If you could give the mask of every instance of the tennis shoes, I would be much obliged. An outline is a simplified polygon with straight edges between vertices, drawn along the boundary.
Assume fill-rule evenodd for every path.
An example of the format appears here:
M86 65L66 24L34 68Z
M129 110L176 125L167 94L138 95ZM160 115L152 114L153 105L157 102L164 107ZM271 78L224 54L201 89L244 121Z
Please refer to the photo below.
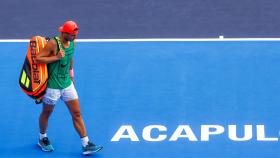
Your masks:
M87 143L89 144L84 147L82 145L82 153L85 155L87 155L98 152L99 151L104 147L97 145L96 145L92 143L90 141Z
M87 145L86 146L82 146L82 154L85 155L89 155L93 153L95 153L99 151L104 147L97 145L96 145L89 141ZM44 137L43 139L39 139L38 144L38 145L41 149L41 150L46 152L50 152L54 151L54 149L49 140L48 137Z
M41 147L41 150L46 152L50 152L54 151L54 149L52 145L51 146L49 139L48 141L48 137L43 137L45 138L39 139L38 146Z

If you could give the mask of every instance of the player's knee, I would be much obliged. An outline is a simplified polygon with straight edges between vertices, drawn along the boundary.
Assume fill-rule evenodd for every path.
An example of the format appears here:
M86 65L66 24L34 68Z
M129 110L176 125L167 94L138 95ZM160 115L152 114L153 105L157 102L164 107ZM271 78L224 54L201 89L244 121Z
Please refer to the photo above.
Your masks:
M81 112L79 111L73 111L72 114L72 118L75 119L80 119L81 117Z
M49 108L51 109L45 109L42 111L42 115L46 116L50 116L52 114L53 110L54 109Z
M52 113L52 111L44 111L42 115L46 117L49 117Z

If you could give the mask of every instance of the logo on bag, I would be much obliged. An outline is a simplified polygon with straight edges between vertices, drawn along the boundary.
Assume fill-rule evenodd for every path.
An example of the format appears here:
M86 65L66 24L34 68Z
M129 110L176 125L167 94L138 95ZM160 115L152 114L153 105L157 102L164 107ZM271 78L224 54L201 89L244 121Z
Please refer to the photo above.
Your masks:
M40 84L40 80L38 66L39 65L35 64L36 52L37 45L36 41L30 41L30 49L31 55L32 65L31 63L32 67L32 71L33 75L32 73L33 82L38 83L36 84Z

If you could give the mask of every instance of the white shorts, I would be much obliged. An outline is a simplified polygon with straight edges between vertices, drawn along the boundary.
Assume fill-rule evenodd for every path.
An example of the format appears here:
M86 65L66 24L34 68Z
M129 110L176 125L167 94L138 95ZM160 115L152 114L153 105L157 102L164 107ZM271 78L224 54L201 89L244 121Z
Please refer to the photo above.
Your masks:
M68 101L78 99L78 95L73 83L70 83L72 84L68 87L64 89L57 89L47 88L46 90L46 94L44 95L43 102L45 104L51 105L55 105L59 98L60 98L64 101Z

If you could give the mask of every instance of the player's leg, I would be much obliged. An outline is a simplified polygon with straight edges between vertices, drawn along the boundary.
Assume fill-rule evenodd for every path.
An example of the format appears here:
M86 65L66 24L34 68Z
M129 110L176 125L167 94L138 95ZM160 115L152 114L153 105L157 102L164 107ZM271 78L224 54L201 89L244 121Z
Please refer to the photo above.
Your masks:
M54 149L49 140L46 132L48 124L48 120L54 109L54 107L55 106L51 105L44 104L42 110L42 111L39 118L39 129L40 127L39 139L38 144L44 152L45 151L50 152L54 150Z
M48 124L49 117L50 117L54 109L54 105L51 105L43 103L42 111L39 118L39 123L40 133L42 134L46 133L47 128Z
M39 140L38 145L40 146L43 151L47 151L49 152L54 150L54 149L49 140L46 133L48 125L48 121L54 109L55 105L57 101L60 97L60 91L55 89L49 89L49 87L46 91L46 93L43 99L43 104L42 111L39 118L39 129L40 127Z
M72 117L73 124L75 128L81 139L82 147L83 154L89 154L93 152L97 152L103 148L104 147L100 146L94 144L90 142L88 137L87 134L85 126L81 113L78 97L77 93L73 84L71 86L67 88L63 91L62 98L65 102L67 106Z
M77 132L81 138L86 137L87 135L87 134L84 122L81 114L80 107L78 99L73 99L75 100L70 100L65 102L67 106L72 117L73 124Z

